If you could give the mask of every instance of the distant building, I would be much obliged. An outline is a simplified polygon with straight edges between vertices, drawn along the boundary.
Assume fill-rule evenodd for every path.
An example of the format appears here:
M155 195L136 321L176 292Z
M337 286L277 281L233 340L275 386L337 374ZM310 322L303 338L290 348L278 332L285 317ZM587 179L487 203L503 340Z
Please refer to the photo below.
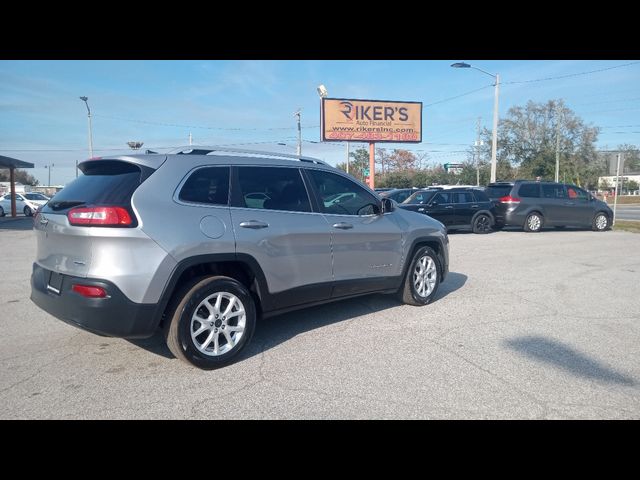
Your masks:
M598 157L606 162L607 170L608 175L612 175L615 176L617 172L617 155L624 152L617 150L603 150L597 152ZM623 163L622 166L622 170L620 173L625 175L629 174L633 175L637 174L640 175L640 172L632 171L629 166Z
M30 191L32 187L30 186L26 186L18 182L15 182L15 192L18 193L24 193ZM10 191L10 182L0 182L0 195L4 195Z

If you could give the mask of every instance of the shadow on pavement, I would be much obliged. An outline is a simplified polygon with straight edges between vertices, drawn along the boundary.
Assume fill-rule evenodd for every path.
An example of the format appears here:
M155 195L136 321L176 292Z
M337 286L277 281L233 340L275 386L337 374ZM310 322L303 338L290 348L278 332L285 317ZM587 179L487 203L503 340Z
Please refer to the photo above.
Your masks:
M371 294L351 299L337 301L319 306L302 309L258 321L252 341L236 360L241 361L257 355L278 345L300 334L347 320L401 306L402 304L391 295ZM165 343L164 336L160 331L148 339L128 339L130 343L165 358L175 358ZM468 276L450 271L445 281L441 285L434 302L436 302L462 287L466 282ZM415 308L430 308L427 306Z
M0 217L0 230L19 230L24 231L33 229L33 217L18 216L14 218L12 217L7 216L3 217Z
M545 363L568 372L577 377L597 380L605 382L633 386L637 383L630 377L615 371L577 351L557 341L537 336L525 336L504 341L506 346L525 356L540 362Z

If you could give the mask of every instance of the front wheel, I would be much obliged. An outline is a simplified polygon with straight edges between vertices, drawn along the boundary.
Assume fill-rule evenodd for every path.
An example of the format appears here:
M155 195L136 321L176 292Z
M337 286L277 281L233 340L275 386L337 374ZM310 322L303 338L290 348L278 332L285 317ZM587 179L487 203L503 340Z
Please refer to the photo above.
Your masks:
M595 231L604 231L608 229L610 224L608 216L600 211L595 217L592 223L592 229Z
M405 277L404 283L400 291L400 298L403 303L416 306L421 306L426 305L432 301L436 294L440 283L441 269L439 260L435 252L429 247L421 247L416 252L410 264Z
M0 206L0 217L4 217L5 215L4 209Z
M34 214L29 206L25 206L23 211L25 216L31 216Z
M480 214L475 219L473 223L473 232L477 234L485 234L491 232L491 220L488 215Z
M197 279L188 284L177 297L178 303L165 329L165 337L170 350L177 358L190 363L201 369L213 369L222 367L231 363L248 343L254 331L256 319L255 306L251 295L244 285L232 278L220 276L215 276L202 279Z

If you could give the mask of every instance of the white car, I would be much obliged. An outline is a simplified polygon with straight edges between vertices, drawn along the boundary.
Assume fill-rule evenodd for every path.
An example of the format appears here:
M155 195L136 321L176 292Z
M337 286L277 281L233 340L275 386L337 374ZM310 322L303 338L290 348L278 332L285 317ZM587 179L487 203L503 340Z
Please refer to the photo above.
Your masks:
M28 193L16 193L16 212L20 213L21 212L28 216L32 216L38 209L49 201L50 198L40 193L32 192ZM11 213L11 195L10 193L0 197L0 218Z

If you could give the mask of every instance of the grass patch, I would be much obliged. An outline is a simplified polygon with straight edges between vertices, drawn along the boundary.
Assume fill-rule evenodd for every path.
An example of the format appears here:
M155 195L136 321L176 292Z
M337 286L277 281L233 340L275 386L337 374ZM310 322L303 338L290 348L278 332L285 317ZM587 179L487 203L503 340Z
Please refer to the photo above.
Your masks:
M634 221L616 220L615 224L613 227L613 231L627 231L635 233L640 233L640 221Z

